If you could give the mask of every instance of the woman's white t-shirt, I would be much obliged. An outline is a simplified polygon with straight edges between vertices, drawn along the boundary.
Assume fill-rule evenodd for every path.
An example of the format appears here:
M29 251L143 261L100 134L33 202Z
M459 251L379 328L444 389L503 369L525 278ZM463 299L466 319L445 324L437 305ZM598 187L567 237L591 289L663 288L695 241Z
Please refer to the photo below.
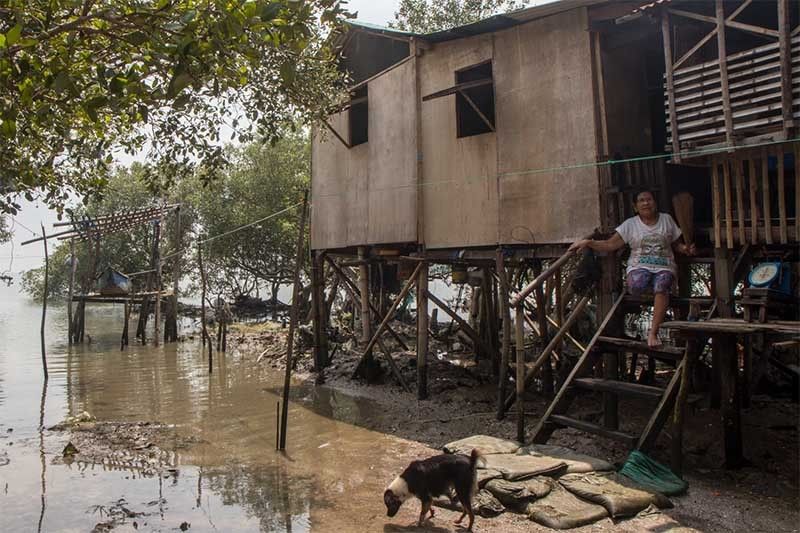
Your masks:
M654 272L667 270L676 275L676 267L672 245L681 235L681 231L671 216L665 213L659 213L657 222L651 226L644 223L638 215L625 220L616 230L626 244L630 246L631 252L627 267L626 273L636 269L644 269Z

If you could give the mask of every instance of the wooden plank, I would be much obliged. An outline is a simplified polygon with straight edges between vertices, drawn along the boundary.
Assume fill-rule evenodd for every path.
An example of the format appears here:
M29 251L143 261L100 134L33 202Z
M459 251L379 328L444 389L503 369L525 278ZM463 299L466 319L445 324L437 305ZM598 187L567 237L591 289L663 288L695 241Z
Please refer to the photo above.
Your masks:
M568 396L568 392L571 382L579 376L584 371L584 367L591 361L591 354L599 338L607 326L615 316L619 307L623 301L625 294L621 294L612 305L608 312L584 351L553 400L550 404L534 430L532 441L536 443L546 443L552 433L553 428L549 423L549 418L557 411L560 413L567 409L571 400Z
M751 244L758 244L758 223L759 217L757 197L757 182L755 161L752 153L748 159L748 173L749 191L750 209L751 231Z
M331 124L325 119L321 119L322 122L333 135L348 149L352 148L349 142L345 140Z
M763 209L763 214L765 226L765 239L767 244L772 244L773 242L771 223L771 206L770 191L768 159L768 152L766 148L761 151L762 159L761 171L762 177L762 187Z
M673 158L677 163L680 158L679 154L680 150L680 132L679 134L676 112L674 74L670 27L670 18L668 12L664 12L661 17L662 27L661 25L664 51L667 91L668 97L669 123L672 129L673 134L671 143L672 147Z
M574 386L584 389L602 392L607 392L619 395L639 398L651 400L659 400L665 390L658 387L620 381L608 380L597 378L579 378L573 380Z
M562 426L574 428L585 432L598 435L607 438L621 442L630 448L634 447L637 441L636 437L626 433L616 430L611 430L598 425L561 415L553 415L550 417L553 422Z
M493 84L493 78L486 78L483 79L460 83L446 89L441 90L422 97L422 101L424 102L462 92L461 91Z
M780 147L774 152L777 159L777 181L779 209L779 222L780 240L781 244L788 244L788 238L787 217L785 184L785 167L784 156L782 147Z
M598 344L607 347L611 347L618 350L640 353L655 357L669 358L673 360L683 356L685 350L664 345L656 348L650 348L646 342L623 338L602 336L598 340Z
M723 172L724 203L725 209L725 220L726 232L727 248L734 248L733 222L732 201L732 195L730 179L729 160L722 160Z
M730 105L730 94L729 87L725 29L724 9L723 0L716 0L715 4L716 8L717 36L720 75L723 104L723 109L725 121L725 127L726 141L729 147L733 145L733 124L732 111ZM732 248L732 236L728 236L728 246ZM678 135L677 131L673 130L673 136ZM726 215L730 213L730 209L726 209Z
M665 422L670 410L670 407L674 401L685 365L685 358L678 366L675 372L669 382L656 408L639 438L636 449L646 452L653 447Z
M744 204L744 187L742 167L742 161L740 157L735 157L731 160L731 164L735 166L734 172L735 188L737 212L737 228L740 243L746 243L745 213Z

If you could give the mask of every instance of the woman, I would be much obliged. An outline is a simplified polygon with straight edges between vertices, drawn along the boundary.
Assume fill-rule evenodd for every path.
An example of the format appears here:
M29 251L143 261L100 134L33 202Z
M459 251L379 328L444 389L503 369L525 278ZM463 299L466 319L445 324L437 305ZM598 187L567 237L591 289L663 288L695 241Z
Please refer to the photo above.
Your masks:
M581 239L572 244L571 251L589 248L598 252L613 252L627 245L632 248L626 271L627 284L630 294L639 295L650 287L654 294L654 315L647 342L650 347L657 347L661 344L658 337L660 326L664 320L669 301L669 294L676 275L676 267L673 250L688 256L696 253L694 244L688 246L680 241L681 231L671 216L666 213L658 213L654 196L651 190L642 190L636 195L634 207L637 215L626 220L618 227L611 238L604 240Z

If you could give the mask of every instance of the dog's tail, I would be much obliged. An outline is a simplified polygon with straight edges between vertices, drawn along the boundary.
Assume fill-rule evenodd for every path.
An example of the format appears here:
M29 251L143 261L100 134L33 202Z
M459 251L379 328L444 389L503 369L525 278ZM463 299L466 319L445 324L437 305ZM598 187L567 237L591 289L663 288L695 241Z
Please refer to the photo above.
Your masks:
M485 466L484 454L478 449L476 448L472 450L470 457L470 467L472 475L472 481L471 492L470 496L473 497L477 493L479 489L477 479L477 467Z

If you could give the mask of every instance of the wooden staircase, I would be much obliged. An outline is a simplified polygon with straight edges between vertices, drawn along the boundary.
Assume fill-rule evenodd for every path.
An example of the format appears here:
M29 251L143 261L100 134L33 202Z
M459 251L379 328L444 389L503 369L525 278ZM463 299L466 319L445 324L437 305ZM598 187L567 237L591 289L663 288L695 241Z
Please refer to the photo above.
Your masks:
M572 428L621 442L631 449L647 450L653 445L674 404L680 388L683 401L688 391L688 383L681 387L681 383L687 364L688 349L666 346L651 348L644 342L605 335L606 331L619 315L624 312L626 298L624 294L617 298L592 338L534 430L533 443L546 443L554 431L563 428ZM576 396L587 393L599 392L619 397L629 397L654 402L655 406L647 424L638 434L625 433L618 428L581 420L568 416L569 409ZM624 357L629 353L643 354L657 359L677 363L676 371L665 388L623 381L624 375L617 379L603 379L592 376L592 370L605 352L619 352ZM606 412L603 420L609 420Z

